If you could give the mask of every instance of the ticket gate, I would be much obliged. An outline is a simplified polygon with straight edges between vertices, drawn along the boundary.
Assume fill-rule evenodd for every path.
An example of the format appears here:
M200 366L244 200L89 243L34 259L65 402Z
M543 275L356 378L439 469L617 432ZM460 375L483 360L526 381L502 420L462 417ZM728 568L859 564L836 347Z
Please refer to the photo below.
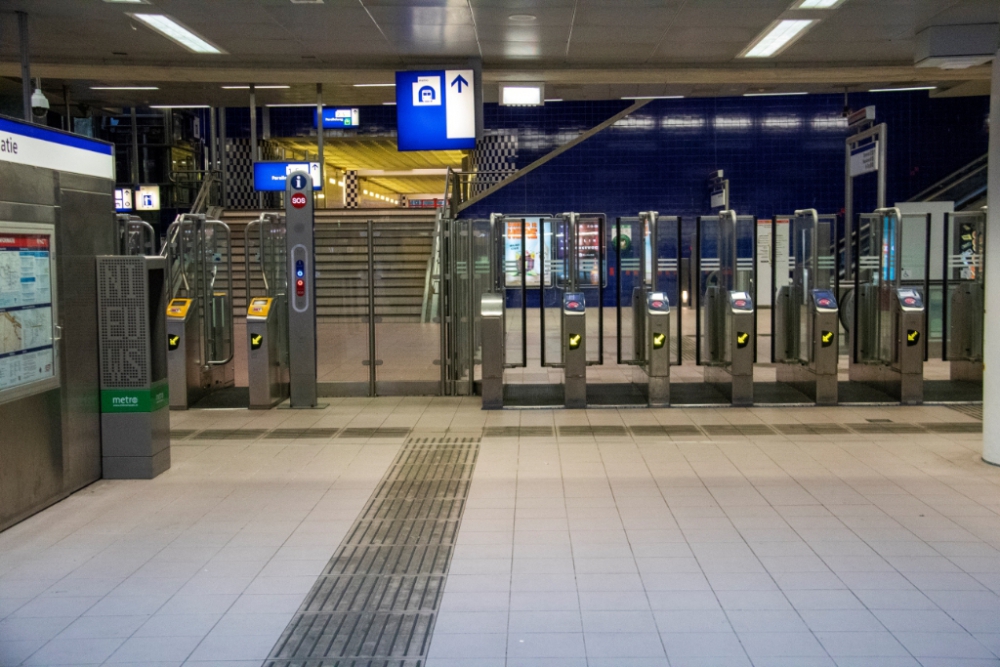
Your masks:
M288 307L287 302L288 273L286 267L287 250L285 216L276 214L266 213L246 225L244 249L246 273L247 333L246 339L248 366L249 403L251 409L270 409L289 397ZM255 256L251 258L251 245L255 247Z
M634 366L633 385L642 388L648 405L665 406L670 404L670 366L681 364L681 323L682 309L670 307L681 302L679 255L682 244L680 217L662 216L656 211L640 212L637 217L617 218L612 242L615 249L614 273L617 286L617 364Z
M856 259L852 350L849 369L850 381L872 386L904 404L920 404L923 400L923 365L925 357L926 317L923 289L905 283L902 266L904 233L908 230L927 229L917 224L904 225L904 216L897 208L887 208L859 216L858 232L855 238L855 255ZM927 215L912 216L921 219L926 221Z
M821 405L834 405L838 402L839 318L835 235L837 219L835 215L818 215L814 209L796 211L782 231L787 237L788 261L787 267L775 266L772 288L772 339L777 381L791 386Z
M984 284L984 267L986 211L946 213L944 229L944 268L942 316L943 326L943 359L949 363L951 381L982 383L983 375Z
M733 211L723 211L717 216L699 218L696 234L698 288L697 292L696 361L704 369L704 381L717 389L735 406L750 406L754 401L753 370L756 354L756 314L754 302L755 283L756 219L752 216L739 216Z
M118 254L124 256L152 256L157 255L157 235L152 225L136 216L128 214L116 214L118 246Z
M171 409L186 409L212 391L232 386L234 382L233 297L232 243L229 227L221 221L207 219L204 215L184 214L168 227L162 255L168 259L171 298L167 308L168 376Z

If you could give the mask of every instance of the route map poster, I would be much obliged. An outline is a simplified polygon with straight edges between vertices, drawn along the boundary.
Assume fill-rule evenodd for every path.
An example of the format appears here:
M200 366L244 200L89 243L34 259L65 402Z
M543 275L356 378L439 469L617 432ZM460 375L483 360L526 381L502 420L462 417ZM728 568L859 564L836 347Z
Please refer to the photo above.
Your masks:
M28 225L12 225L0 223L0 400L10 390L54 379L56 375L55 353L53 337L52 232L48 231L37 232Z

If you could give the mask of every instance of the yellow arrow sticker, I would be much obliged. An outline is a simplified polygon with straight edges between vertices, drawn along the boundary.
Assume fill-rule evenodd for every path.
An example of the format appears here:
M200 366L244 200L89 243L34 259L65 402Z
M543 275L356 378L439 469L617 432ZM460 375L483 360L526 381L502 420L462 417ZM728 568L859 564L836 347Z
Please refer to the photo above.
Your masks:
M833 342L834 336L834 332L830 331L822 331L821 336L821 342L823 347L829 347Z
M580 334L571 334L568 338L568 346L570 350L575 350L579 348L581 344L582 338Z
M168 350L174 350L178 348L179 344L180 336L178 335L168 335Z
M737 344L738 348L742 348L746 347L749 341L749 333L745 332L737 332Z
M920 334L919 330L913 330L911 329L907 331L907 346L913 346L919 342Z
M664 346L666 337L664 333L659 333L653 332L653 349L659 349Z
M263 338L262 334L252 334L250 339L251 345L251 349L255 350L259 349L262 343Z

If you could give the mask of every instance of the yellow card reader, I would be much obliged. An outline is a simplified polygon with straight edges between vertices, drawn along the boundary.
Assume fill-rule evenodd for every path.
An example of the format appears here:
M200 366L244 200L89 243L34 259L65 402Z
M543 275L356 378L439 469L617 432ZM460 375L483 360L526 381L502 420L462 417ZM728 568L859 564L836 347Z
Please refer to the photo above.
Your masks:
M247 316L256 318L265 319L268 317L269 311L272 305L273 299L261 297L262 298L252 298L248 307Z
M182 319L186 318L191 305L193 303L193 299L181 298L175 298L170 301L168 305L166 315L171 318Z

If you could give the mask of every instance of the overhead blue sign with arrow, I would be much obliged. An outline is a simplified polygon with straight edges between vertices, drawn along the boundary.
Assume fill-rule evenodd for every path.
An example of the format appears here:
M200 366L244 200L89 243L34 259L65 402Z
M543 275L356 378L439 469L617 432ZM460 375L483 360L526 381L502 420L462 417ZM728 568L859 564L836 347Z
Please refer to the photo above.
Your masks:
M400 151L462 149L473 149L476 144L476 113L474 72L470 69L459 70L415 71L396 72L396 81L398 147Z

